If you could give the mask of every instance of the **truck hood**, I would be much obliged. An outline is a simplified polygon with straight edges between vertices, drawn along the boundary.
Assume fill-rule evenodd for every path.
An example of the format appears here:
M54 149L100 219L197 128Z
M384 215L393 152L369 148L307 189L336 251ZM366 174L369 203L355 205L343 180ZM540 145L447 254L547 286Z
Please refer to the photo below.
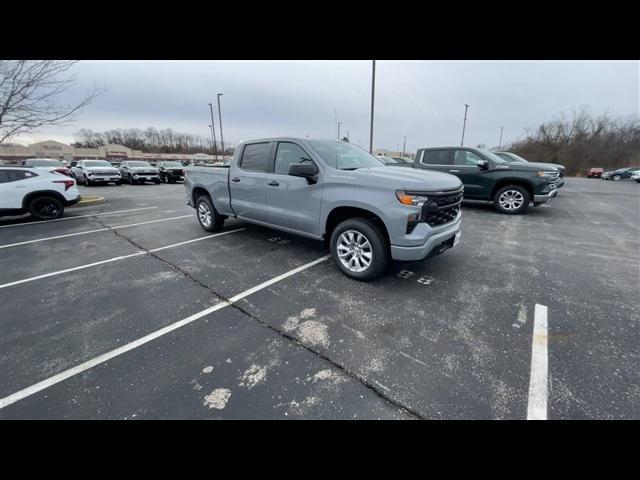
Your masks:
M359 177L366 177L378 179L389 182L395 182L401 188L410 191L421 191L450 190L462 187L462 183L459 178L448 173L416 169L412 168L388 166L380 166L382 167L363 168L348 172L355 174Z
M85 167L85 168L88 172L95 173L119 173L118 169L114 167L111 168L107 167Z
M129 170L133 172L134 173L148 173L146 172L152 173L156 173L159 171L154 167L129 167Z
M526 162L528 163L520 162L508 162L502 165L508 166L510 170L519 171L539 171L537 170L554 171L559 169L555 165L546 163L542 163ZM497 167L500 169L500 166Z

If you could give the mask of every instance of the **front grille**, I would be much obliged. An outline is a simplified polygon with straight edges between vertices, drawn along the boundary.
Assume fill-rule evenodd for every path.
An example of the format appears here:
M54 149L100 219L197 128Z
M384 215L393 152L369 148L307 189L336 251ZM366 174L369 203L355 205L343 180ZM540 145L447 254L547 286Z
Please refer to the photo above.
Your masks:
M459 213L461 204L463 197L463 188L452 192L422 193L430 198L422 207L422 212L421 221L427 223L431 226L438 226L453 221Z
M95 173L92 175L96 176L107 177L117 176L118 175L114 172L115 173L105 173L99 172L101 173Z

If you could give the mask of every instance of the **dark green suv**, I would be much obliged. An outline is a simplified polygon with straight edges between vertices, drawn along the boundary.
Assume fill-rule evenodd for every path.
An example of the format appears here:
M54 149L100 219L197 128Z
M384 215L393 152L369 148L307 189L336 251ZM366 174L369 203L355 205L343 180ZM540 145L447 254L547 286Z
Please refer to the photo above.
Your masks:
M491 201L498 212L510 214L523 213L532 201L536 207L557 195L556 181L559 176L558 170L548 164L530 163L511 163L484 149L464 147L435 147L418 149L413 167L450 173L459 177L464 184L464 199L475 201Z

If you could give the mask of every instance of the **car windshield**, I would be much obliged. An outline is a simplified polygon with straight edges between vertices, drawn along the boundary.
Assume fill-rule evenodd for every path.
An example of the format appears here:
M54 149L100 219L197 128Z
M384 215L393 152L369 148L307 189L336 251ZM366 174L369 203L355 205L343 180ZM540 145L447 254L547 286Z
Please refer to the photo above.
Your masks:
M149 162L143 161L129 161L128 164L128 166L135 167L145 167L150 168L152 167Z
M494 153L488 150L484 149L476 149L479 151L486 157L490 160L496 163L503 164L501 163L506 163L506 161Z
M84 165L88 167L113 167L110 163L106 161L94 160L89 160L91 161L86 161L85 160Z
M172 168L177 167L182 168L183 166L183 165L177 162L165 162L161 164L161 166L166 167L170 167Z
M27 165L37 167L59 167L64 165L60 162L61 161L56 160L30 160L26 162Z
M361 148L345 142L328 140L320 140L316 141L308 141L312 147L323 159L329 165L340 170L354 170L360 168L380 167L384 165L381 161Z

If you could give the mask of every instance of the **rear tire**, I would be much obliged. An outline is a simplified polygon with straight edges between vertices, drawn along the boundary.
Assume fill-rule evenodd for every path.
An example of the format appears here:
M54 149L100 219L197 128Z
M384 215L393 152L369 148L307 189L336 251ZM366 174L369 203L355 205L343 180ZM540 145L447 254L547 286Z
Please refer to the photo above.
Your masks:
M336 265L345 275L356 280L365 281L370 281L382 276L389 262L389 250L384 235L376 225L368 220L361 218L350 218L338 224L331 234L330 243L331 254Z
M58 199L54 197L45 196L41 197L37 197L29 201L28 212L35 218L39 220L48 220L61 218L64 213L64 204Z
M518 185L508 185L501 188L495 193L493 200L495 209L500 213L511 214L519 214L524 213L527 209L531 200L530 196L526 189Z
M205 231L214 232L221 230L224 224L224 218L217 213L210 199L207 195L202 195L196 199L196 216L200 225Z

